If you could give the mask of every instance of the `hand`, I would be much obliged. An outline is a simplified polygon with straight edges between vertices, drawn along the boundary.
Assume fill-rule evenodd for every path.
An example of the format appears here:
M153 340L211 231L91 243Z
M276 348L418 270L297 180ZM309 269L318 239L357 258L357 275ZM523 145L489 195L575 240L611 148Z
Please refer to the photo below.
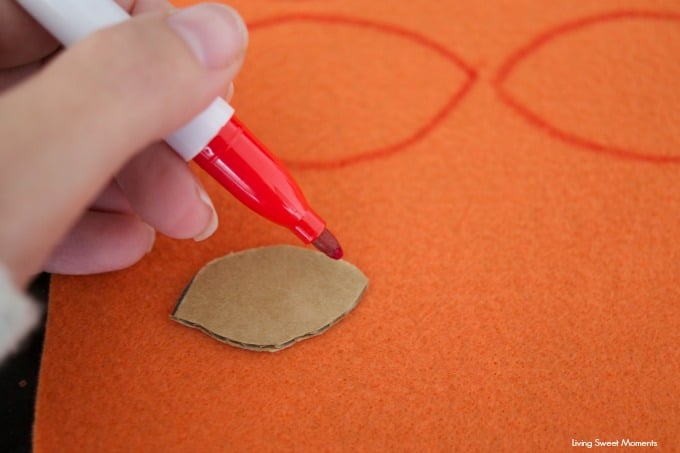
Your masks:
M151 249L157 231L175 238L205 239L217 228L217 218L209 198L184 161L160 140L206 107L216 97L229 91L230 83L240 67L248 41L244 24L232 9L209 3L176 12L165 0L117 0L136 18L97 33L59 53L58 44L13 1L0 2L0 261L7 265L17 284L24 285L39 269L60 273L93 273L119 269L135 263Z

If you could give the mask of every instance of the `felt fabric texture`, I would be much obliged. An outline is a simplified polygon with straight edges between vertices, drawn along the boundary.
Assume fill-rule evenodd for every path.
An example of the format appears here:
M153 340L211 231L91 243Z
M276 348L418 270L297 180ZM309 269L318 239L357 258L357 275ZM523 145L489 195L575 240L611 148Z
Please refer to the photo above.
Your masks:
M199 271L182 296L172 315L173 319L188 326L198 328L214 338L232 345L250 350L276 352L291 346L297 342L323 333L350 312L358 303L369 281L360 270L346 261L336 261L317 251L284 245L258 248L231 254L212 261Z
M297 243L292 234L257 217L203 176L222 219L219 231L205 243L159 239L153 252L132 269L94 277L54 277L38 395L35 431L35 451L265 451L300 450L429 451L573 451L572 440L654 440L664 452L680 449L680 303L680 6L672 0L541 1L405 0L234 0L251 27L250 51L232 101L243 121L286 162L312 204L340 240L348 258L372 279L369 292L339 327L278 354L261 354L230 348L168 319L186 284L205 263L226 253L264 245Z

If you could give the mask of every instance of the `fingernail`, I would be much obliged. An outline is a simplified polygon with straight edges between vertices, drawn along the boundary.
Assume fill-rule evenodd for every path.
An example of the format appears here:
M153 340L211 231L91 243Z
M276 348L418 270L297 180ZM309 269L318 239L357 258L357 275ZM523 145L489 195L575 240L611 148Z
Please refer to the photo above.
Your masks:
M145 224L149 231L150 238L148 247L146 253L150 253L152 250L155 242L156 236L156 232L154 228L147 224Z
M177 11L168 17L168 24L186 43L200 62L208 69L220 69L228 66L243 56L248 40L248 35L246 27L243 21L236 11L226 6L218 4L200 4L195 6Z
M234 84L235 83L231 82L230 83L228 86L227 91L224 97L227 102L231 101L232 98L234 93Z
M212 202L209 196L201 186L198 185L196 186L199 197L212 211L212 215L209 222L203 231L197 235L193 239L196 241L202 241L206 239L212 235L216 230L218 226L218 219L216 211Z

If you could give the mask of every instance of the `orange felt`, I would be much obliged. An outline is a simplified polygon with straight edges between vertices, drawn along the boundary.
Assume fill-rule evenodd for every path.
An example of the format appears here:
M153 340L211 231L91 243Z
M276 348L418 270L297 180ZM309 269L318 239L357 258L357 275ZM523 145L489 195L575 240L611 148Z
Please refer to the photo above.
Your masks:
M680 10L676 2L657 0L546 1L402 0L234 0L251 27L251 47L233 100L241 118L286 161L311 202L342 242L347 255L372 281L362 303L333 330L277 354L258 354L229 347L168 318L185 285L203 264L228 252L262 245L297 242L292 234L257 217L204 177L222 220L217 234L203 244L159 238L154 251L131 270L90 277L54 277L38 396L35 430L35 451L278 451L283 450L456 451L572 451L571 440L655 440L664 451L680 449L680 220Z

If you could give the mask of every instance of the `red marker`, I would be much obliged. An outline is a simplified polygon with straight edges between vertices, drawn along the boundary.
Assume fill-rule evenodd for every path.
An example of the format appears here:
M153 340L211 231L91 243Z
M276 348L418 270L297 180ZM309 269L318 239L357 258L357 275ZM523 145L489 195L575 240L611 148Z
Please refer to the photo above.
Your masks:
M286 170L275 158L236 118L232 117L215 138L193 160L249 208L272 221L290 229L306 243L311 243L331 258L339 259L344 255L338 242L329 230L325 228L325 223L308 205L302 193Z
M234 116L234 109L222 99L218 97L211 105L174 133L164 140L187 161L192 159L244 204L265 218L290 229L306 243L311 243L331 258L338 259L344 255L338 242L325 226L325 222L309 207L299 188L290 175L280 163ZM65 45L69 45L97 30L129 19L129 15L112 0L17 0L32 16Z

